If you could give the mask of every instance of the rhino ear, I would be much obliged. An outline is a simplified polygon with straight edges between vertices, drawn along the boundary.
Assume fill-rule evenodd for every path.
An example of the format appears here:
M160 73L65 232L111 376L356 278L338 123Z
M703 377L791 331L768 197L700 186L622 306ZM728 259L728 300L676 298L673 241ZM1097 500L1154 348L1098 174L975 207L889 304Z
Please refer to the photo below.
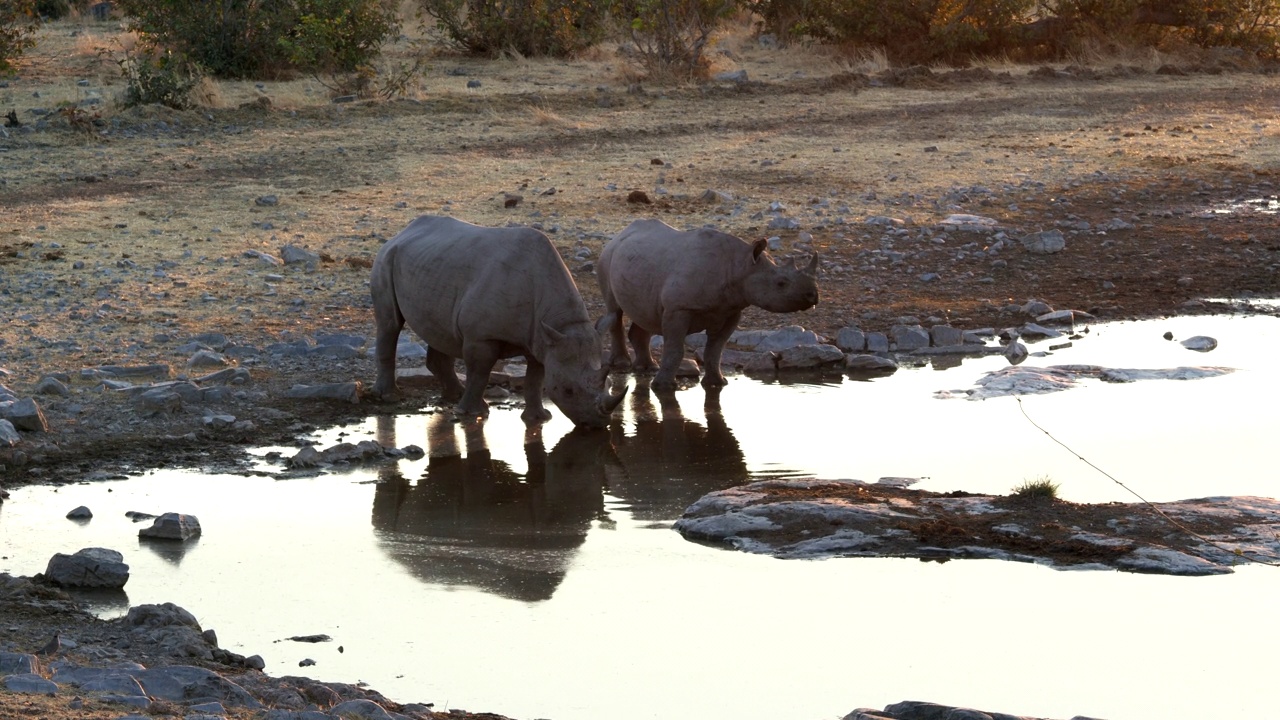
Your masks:
M812 257L810 262L804 272L811 276L816 276L819 265L819 254L815 252Z
M547 337L548 341L552 344L559 343L565 339L565 335L548 324L544 321L542 325L543 330Z
M752 247L753 263L758 262L767 248L767 239L761 239L754 242Z

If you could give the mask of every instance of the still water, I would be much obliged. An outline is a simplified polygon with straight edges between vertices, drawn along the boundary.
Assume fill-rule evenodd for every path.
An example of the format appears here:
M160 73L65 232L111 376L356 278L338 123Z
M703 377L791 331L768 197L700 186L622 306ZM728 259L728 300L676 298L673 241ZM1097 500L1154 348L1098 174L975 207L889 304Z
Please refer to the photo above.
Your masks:
M368 684L398 701L500 713L522 720L838 718L853 709L915 699L1044 717L1162 718L1263 717L1274 714L1270 652L1280 641L1274 608L1280 570L1250 566L1226 576L1179 578L1107 572L1067 572L998 561L923 562L887 559L784 561L695 545L669 529L682 509L706 492L768 476L851 478L914 477L924 489L1003 493L1025 480L1049 476L1067 499L1082 502L1132 501L1132 495L1058 446L1028 422L1015 399L938 399L937 392L962 390L1007 362L1001 356L945 362L868 379L836 375L784 382L735 377L710 409L700 387L663 401L634 389L610 433L575 434L559 414L538 434L527 434L515 411L497 409L483 427L456 425L444 412L381 418L316 434L319 446L368 438L427 449L422 460L295 477L264 460L273 477L243 477L159 470L129 480L17 489L0 509L0 571L40 573L51 555L97 545L122 551L132 570L125 600L99 606L101 615L119 615L131 604L172 601L190 610L233 651L264 656L268 672ZM1280 392L1271 364L1280 352L1280 319L1226 316L1098 325L1069 347L1023 364L1085 364L1148 369L1209 365L1235 368L1232 374L1193 381L1085 382L1063 393L1023 397L1021 408L1056 437L1151 501L1231 494L1276 497L1280 476L1273 462ZM127 511L195 513L205 534L184 548L139 542ZM1191 352L1175 341L1206 334L1220 341L1212 353ZM96 515L83 525L62 517L80 504ZM330 634L333 642L301 645L288 636Z

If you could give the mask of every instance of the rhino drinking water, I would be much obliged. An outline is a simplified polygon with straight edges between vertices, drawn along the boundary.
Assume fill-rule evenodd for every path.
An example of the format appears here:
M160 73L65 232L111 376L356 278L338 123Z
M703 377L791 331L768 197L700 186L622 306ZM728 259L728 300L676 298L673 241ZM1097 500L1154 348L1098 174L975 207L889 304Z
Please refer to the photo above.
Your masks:
M604 391L606 370L601 367L602 345L575 284L555 247L544 234L528 227L496 228L478 226L447 217L421 216L383 246L373 264L371 286L375 316L377 376L373 392L384 397L396 396L395 363L399 331L406 324L428 344L427 367L441 382L446 400L457 400L460 414L483 416L489 412L483 394L492 368L500 358L523 355L527 362L524 420L530 424L551 418L541 399L545 380L547 396L578 426L603 427L625 392L611 396ZM463 357L467 374L465 390L453 369L456 357Z
M636 220L609 241L602 250L597 273L607 312L596 327L611 334L610 365L624 368L630 360L623 336L623 315L632 319L627 336L636 353L635 370L654 369L649 343L652 334L662 334L664 341L661 363L650 387L660 390L675 388L675 373L683 357L685 336L690 333L706 330L705 370L702 382L704 387L720 387L726 382L719 365L722 352L745 307L756 306L771 312L795 312L815 306L819 300L815 278L818 261L816 253L806 269L797 269L792 262L777 265L767 252L765 239L751 244L735 236L709 229L681 232L657 220Z

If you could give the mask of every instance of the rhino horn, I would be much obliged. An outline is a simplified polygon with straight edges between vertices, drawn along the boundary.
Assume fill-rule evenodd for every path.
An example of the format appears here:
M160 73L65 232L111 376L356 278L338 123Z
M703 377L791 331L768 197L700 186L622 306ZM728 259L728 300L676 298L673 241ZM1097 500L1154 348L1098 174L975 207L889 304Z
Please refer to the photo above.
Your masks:
M600 405L602 412L606 415L611 414L621 403L630 387L625 385L620 391L606 395L602 394Z
M814 253L808 266L804 271L807 274L811 276L816 276L819 264L819 253Z
M788 256L786 259L785 266L795 268L795 261L794 256Z

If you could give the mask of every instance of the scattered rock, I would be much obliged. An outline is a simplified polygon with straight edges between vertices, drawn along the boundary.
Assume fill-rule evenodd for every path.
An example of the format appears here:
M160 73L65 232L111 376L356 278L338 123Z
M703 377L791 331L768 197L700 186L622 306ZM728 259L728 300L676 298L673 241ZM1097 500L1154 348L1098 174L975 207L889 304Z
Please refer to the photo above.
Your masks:
M43 412L33 398L24 398L16 400L7 400L0 402L0 419L8 422L17 430L29 432L48 432L48 424Z
M358 380L352 382L332 383L317 385L296 385L285 392L285 397L296 399L317 400L336 400L349 402L355 404L359 402L362 385Z
M1065 250L1065 238L1060 230L1053 230L1041 231L1024 236L1021 240L1023 247L1030 252L1040 254L1051 254Z
M1208 336L1195 336L1181 341L1181 345L1187 349L1199 352L1208 352L1213 350L1217 347L1218 343L1216 339Z
M652 201L644 191L640 190L632 190L627 197L627 202L635 204L652 204Z
M75 508L67 513L66 518L71 519L91 519L93 515L90 509L86 506L81 505Z

